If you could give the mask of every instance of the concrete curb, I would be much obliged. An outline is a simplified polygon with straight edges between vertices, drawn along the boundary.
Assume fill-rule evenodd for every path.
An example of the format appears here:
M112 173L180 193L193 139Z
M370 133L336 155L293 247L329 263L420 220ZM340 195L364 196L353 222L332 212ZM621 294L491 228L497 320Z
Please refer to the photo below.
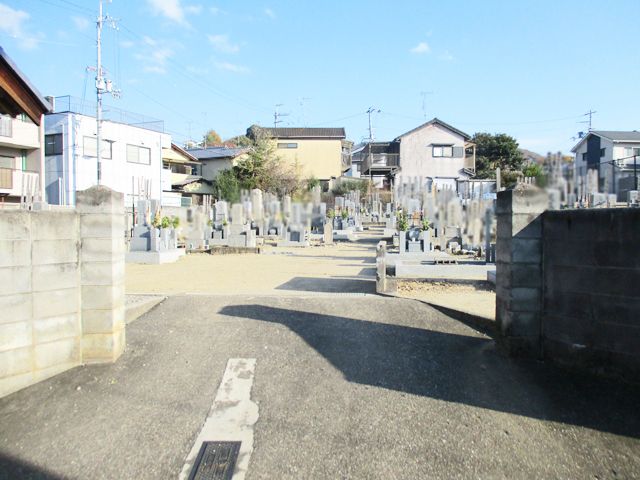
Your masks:
M134 303L126 306L125 311L125 322L127 325L131 323L141 316L146 313L162 301L169 297L166 295L149 295L151 298Z

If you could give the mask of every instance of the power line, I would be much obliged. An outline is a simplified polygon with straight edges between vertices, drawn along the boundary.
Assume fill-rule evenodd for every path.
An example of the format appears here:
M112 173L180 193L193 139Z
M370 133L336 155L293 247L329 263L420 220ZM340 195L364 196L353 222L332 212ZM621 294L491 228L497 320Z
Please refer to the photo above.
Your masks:
M167 57L164 62L167 66L194 83L216 95L246 108L252 109L266 113L270 113L270 110L260 105L256 104L237 95L211 82L207 79L189 71L185 66L168 57ZM153 50L137 42L132 39L136 45L144 50L153 56ZM142 38L134 32L129 29L123 24L122 28L135 37L144 42Z
M362 112L351 116L338 119L327 122L322 123L313 125L312 127L315 127L325 125L330 123L334 123L340 121L349 119L354 118L358 116L365 115L368 113L366 112Z
M78 10L60 5L50 2L46 0L38 0L40 1L47 4L60 8L78 13L85 15L91 16L91 14L89 13ZM78 5L73 4L69 2L64 2L67 3L77 6L86 10L88 10L93 13L93 11L91 10L85 8L87 7L81 7Z

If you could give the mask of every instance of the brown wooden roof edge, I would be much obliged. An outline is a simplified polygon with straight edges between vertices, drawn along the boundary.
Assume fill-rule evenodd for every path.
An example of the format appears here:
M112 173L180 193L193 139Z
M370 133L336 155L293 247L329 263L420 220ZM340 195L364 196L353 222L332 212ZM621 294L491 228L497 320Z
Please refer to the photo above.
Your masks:
M17 66L0 45L0 67L4 67L10 74L14 81L15 85L9 85L6 78L0 77L0 86L10 95L12 99L19 107L23 113L27 114L36 125L40 126L41 120L41 115L48 113L52 110L52 106L33 85L28 78ZM24 98L25 93L29 98Z

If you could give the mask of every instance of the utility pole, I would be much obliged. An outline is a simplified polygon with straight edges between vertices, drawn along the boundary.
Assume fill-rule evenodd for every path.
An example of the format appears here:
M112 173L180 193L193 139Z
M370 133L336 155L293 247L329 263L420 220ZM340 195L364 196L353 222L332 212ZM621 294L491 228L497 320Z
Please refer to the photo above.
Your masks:
M204 119L205 133L203 143L204 141L204 147L206 150L207 146L207 136L208 130L206 118L207 116L207 112L202 112L203 116L204 114Z
M422 105L423 113L426 120L427 115L426 112L427 112L426 105L426 96L430 94L433 94L433 92L421 92L421 96L423 97L423 103Z
M277 104L275 108L275 112L274 117L275 118L274 125L275 128L278 128L278 123L279 123L283 122L278 118L283 116L287 116L290 114L278 113L278 108L279 106L283 106L283 104Z
M101 66L101 31L103 23L111 23L111 27L116 29L114 22L120 20L111 18L107 15L103 19L102 9L102 5L108 3L112 3L112 0L103 2L99 2L99 16L96 21L97 27L97 61L96 80L97 102L97 184L101 185L101 160L102 138L102 96L105 92L110 93L115 99L119 98L120 90L115 89L111 80L105 80L104 73Z
M369 140L371 143L374 139L371 114L374 113L380 113L381 111L382 110L377 110L371 107L367 110L366 114L367 112L369 116Z

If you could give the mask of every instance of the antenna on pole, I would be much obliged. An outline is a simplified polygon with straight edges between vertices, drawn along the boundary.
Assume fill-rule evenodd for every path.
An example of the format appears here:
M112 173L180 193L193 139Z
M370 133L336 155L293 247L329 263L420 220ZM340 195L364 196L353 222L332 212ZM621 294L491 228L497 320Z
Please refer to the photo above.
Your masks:
M306 114L306 110L307 106L305 100L311 99L313 98L307 97L305 98L299 97L299 102L300 104L303 108L303 123L305 128L307 127Z
M96 81L97 103L97 184L100 185L101 181L101 161L102 139L102 95L107 92L114 98L119 99L121 90L114 88L113 81L105 79L104 73L102 69L101 60L101 31L103 23L110 23L111 28L116 29L114 22L121 20L111 18L108 14L104 18L102 12L102 4L112 3L112 0L99 2L99 16L96 21L97 27L97 58Z
M433 92L422 92L420 93L423 98L422 106L423 112L425 118L425 120L427 116L426 101L426 96L430 94L433 94Z
M372 121L371 116L372 113L380 113L381 111L382 110L377 110L371 107L367 110L366 114L367 112L369 116L369 141L371 142L375 139L373 133Z
M280 117L289 115L288 113L284 114L282 113L278 113L278 108L279 106L283 106L283 104L277 104L275 108L275 112L274 116L275 120L274 123L274 127L277 128L279 123L283 122L278 118Z

